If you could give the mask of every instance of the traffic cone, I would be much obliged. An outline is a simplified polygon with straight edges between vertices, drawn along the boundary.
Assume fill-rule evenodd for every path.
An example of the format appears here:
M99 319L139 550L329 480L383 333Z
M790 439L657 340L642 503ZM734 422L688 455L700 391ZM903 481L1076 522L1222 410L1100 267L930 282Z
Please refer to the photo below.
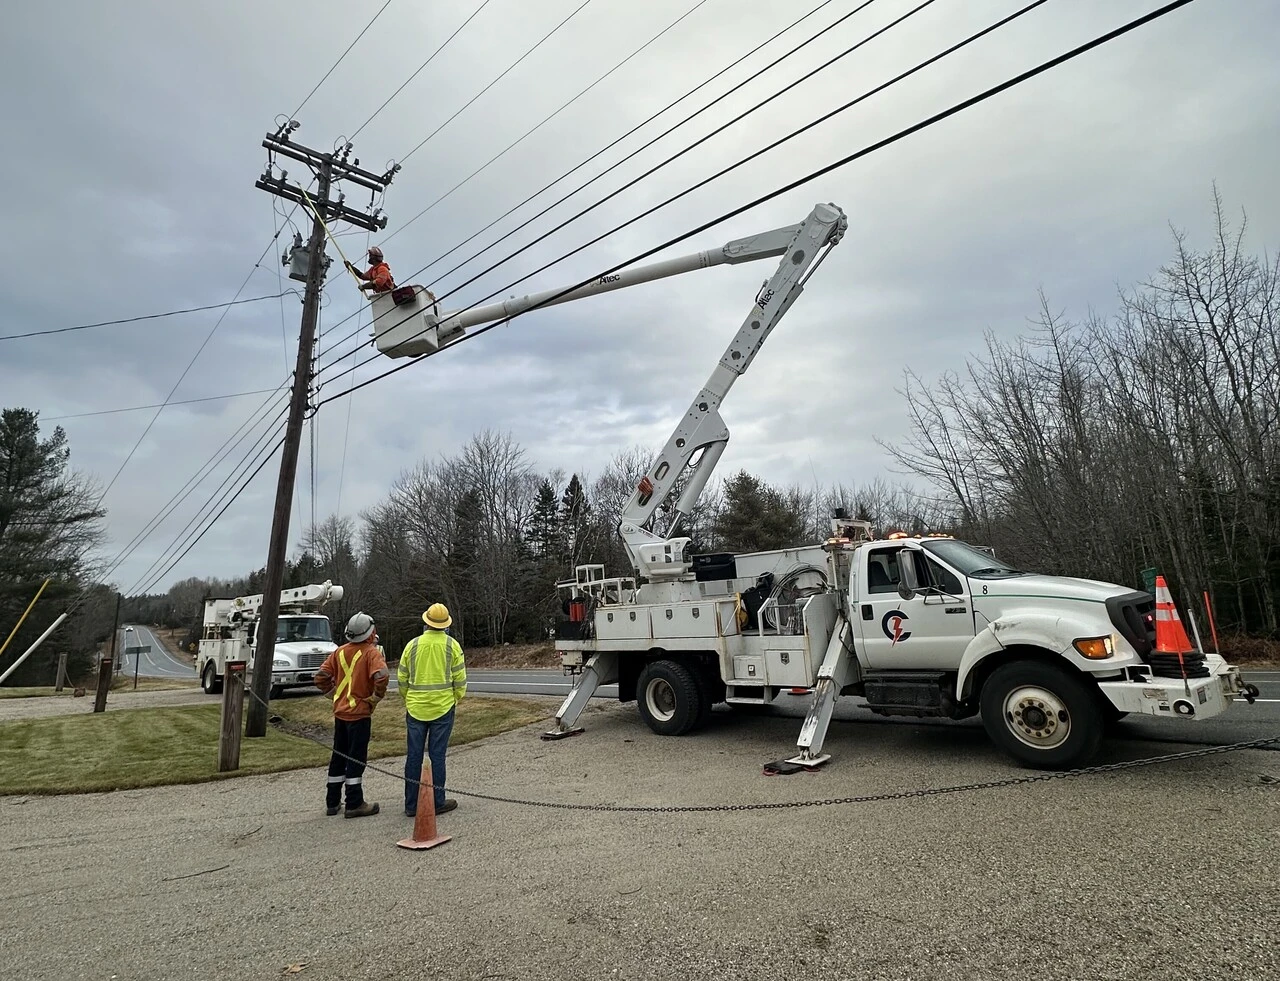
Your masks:
M433 848L450 840L450 836L439 835L437 830L433 783L430 760L425 753L420 776L418 802L412 836L397 842L398 847L415 850L423 850Z
M1163 575L1156 577L1156 639L1154 651L1158 652L1181 655L1195 650L1183 626Z

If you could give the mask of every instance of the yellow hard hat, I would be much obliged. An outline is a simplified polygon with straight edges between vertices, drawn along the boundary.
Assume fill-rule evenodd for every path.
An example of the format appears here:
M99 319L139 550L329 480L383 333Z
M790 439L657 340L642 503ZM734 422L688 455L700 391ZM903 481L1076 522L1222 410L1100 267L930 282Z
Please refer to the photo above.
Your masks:
M434 603L423 615L423 621L431 628L441 630L448 628L452 622L449 612L445 605L440 603Z

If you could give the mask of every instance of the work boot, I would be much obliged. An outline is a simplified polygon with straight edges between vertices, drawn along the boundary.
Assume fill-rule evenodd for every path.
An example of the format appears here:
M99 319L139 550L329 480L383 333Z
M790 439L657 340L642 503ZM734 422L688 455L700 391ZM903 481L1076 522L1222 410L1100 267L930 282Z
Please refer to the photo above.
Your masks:
M353 818L373 815L379 813L379 805L375 803L366 802L353 809L348 807L345 812L345 818Z
M341 808L337 805L331 805L326 807L326 816L334 816L338 814Z
M436 814L439 815L453 810L457 808L458 804L455 799L446 799L442 805L436 809Z

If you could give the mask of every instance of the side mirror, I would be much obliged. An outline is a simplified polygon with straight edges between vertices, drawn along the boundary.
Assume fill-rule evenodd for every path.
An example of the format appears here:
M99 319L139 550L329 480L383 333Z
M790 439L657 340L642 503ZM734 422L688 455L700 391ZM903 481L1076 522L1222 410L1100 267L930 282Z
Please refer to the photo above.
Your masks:
M897 559L899 574L899 580L898 593L902 599L909 600L915 596L919 587L919 583L912 550L904 548L898 552Z

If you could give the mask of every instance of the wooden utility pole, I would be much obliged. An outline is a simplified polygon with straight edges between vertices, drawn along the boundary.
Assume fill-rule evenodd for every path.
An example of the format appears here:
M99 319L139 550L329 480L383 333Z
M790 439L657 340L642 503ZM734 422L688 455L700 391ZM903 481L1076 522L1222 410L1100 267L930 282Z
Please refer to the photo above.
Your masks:
M359 168L359 159L348 163L353 144L347 143L326 154L303 146L290 139L300 125L291 119L263 140L269 154L268 169L254 186L304 206L314 221L306 249L308 263L298 350L289 412L284 437L263 590L263 600L258 614L257 639L250 679L253 694L246 717L245 736L265 737L277 625L287 549L292 502L303 423L311 393L313 348L322 288L329 260L325 257L326 222L343 221L371 231L386 227L386 217L375 212L361 212L344 205L344 194L331 201L333 185L343 180L350 181L371 190L371 200L391 182L398 164L380 176ZM287 173L274 176L274 158L277 154L305 164L317 178L317 194L309 195L299 184L287 182ZM301 278L300 274L291 270L291 278Z
M64 681L69 680L66 678L68 654L65 650L59 653L59 655L55 685L55 692L62 692L64 685Z
M239 767L244 697L245 661L229 661L225 663L223 695L218 750L218 772L236 771Z
M116 661L117 641L119 630L119 618L122 595L117 592L117 597L111 642L110 653L100 660L94 707L92 712L97 713L105 711L107 696L112 680L113 666Z

